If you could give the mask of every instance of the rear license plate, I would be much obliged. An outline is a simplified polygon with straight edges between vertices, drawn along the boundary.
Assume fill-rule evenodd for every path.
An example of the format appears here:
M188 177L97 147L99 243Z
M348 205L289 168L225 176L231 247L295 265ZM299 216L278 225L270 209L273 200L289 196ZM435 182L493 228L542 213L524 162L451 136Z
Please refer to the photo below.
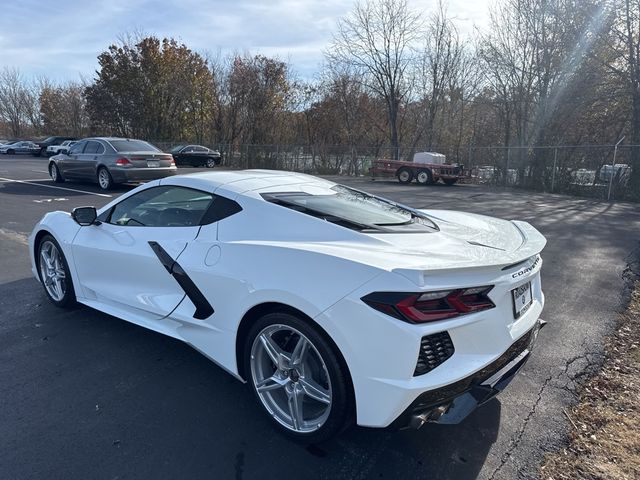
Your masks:
M516 319L526 312L526 310L530 307L532 303L532 299L531 282L528 282L512 290L513 303L514 307L514 316Z
M160 162L158 161L147 161L147 166L150 167L158 167L160 166Z

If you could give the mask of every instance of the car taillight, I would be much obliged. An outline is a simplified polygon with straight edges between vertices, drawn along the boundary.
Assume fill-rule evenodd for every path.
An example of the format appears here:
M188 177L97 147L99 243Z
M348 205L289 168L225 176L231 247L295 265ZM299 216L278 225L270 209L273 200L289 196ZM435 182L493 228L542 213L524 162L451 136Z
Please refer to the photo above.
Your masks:
M376 292L361 298L366 304L379 311L399 319L413 323L422 323L446 319L493 308L496 306L487 295L494 286L481 286L461 289L454 289L420 293L384 292Z
M116 162L115 162L117 166L127 166L132 165L131 161L127 158L124 157L117 159Z
M175 165L175 160L172 156L170 157L171 161L170 166L175 166L176 164Z

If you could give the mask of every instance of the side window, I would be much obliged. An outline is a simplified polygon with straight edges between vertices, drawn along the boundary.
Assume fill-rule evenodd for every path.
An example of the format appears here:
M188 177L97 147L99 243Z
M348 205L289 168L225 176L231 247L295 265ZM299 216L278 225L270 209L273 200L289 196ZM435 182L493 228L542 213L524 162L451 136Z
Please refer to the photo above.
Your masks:
M199 153L204 153L208 151L206 148L197 146L197 147L194 148L195 151Z
M109 217L108 223L124 226L174 227L195 226L200 225L203 218L209 209L214 198L213 194L178 186L160 186L144 190L122 201L113 208Z
M78 154L82 153L83 149L87 143L88 142L82 141L75 144L70 148L69 153L70 154Z
M94 154L98 153L98 148L99 150L100 145L98 142L92 141L88 141L86 147L84 151L85 154Z

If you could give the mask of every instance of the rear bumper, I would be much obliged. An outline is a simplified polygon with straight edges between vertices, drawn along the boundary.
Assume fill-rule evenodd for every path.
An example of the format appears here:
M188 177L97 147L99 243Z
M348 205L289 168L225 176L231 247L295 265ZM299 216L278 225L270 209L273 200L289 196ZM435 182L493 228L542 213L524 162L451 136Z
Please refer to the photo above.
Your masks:
M110 172L115 183L121 183L153 180L175 175L177 174L177 169L174 165L173 167L147 168L110 168Z
M494 285L489 296L497 307L447 320L414 324L401 321L366 305L361 299L372 292L389 291L389 284L397 291L413 291L416 284L407 277L396 273L376 277L314 318L327 331L342 353L351 375L354 390L358 425L381 428L391 426L397 418L419 406L423 411L444 405L448 409L452 400L462 395L475 386L483 383L503 366L506 352L519 354L528 347L519 343L538 324L544 305L540 276L541 261L537 261L532 269L520 276L516 275L523 266L503 270L491 268L461 274L455 270L430 276L428 285L421 288L425 291L441 289L453 285ZM423 342L427 336L432 348L440 349L438 334L447 333L454 348L453 354L427 373L416 375L416 367L421 355L426 355ZM513 309L513 289L531 281L532 302L528 310L515 319ZM428 402L428 392L437 392ZM528 252L522 251L525 258Z
M452 384L433 390L425 392L417 397L405 411L390 426L397 428L419 428L425 423L456 424L461 422L477 408L487 402L505 389L528 360L536 340L539 330L547 323L539 319L533 327L514 343L506 352L493 362L477 372Z

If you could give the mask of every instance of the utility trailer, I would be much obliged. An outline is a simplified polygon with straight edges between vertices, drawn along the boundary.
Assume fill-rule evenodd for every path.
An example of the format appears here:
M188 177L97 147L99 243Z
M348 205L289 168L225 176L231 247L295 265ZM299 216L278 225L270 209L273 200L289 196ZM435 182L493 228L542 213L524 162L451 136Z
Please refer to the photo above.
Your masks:
M427 185L435 183L441 179L445 185L453 185L463 177L463 166L458 164L447 164L445 156L441 154L433 152L419 152L414 155L413 161L385 160L374 160L370 171L373 180L380 177L385 178L396 177L401 184L409 184L415 179L418 184Z

